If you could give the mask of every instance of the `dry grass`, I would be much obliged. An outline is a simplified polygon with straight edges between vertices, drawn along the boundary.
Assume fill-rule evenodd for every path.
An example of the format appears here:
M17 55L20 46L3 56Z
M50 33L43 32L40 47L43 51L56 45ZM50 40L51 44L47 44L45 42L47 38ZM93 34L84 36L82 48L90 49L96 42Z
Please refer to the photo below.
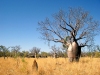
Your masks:
M0 58L0 75L100 75L100 58L82 58L81 57L80 62L74 62L72 63L68 62L68 59L62 58L52 59L54 58L42 58L36 59L36 60L38 64L38 72L32 72L32 66L34 59L35 58L10 58L6 59Z

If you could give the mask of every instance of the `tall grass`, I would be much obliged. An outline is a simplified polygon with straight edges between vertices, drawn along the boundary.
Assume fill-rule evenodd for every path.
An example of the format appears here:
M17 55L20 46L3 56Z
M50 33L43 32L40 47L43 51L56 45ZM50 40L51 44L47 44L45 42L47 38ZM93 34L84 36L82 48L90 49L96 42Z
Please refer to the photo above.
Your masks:
M52 58L43 58L35 59L37 61L38 65L38 72L32 72L32 66L34 59L34 58L10 58L6 59L0 58L0 75L100 75L100 58L82 58L81 57L80 62L75 62L71 63L67 60L69 59L61 58L54 59Z

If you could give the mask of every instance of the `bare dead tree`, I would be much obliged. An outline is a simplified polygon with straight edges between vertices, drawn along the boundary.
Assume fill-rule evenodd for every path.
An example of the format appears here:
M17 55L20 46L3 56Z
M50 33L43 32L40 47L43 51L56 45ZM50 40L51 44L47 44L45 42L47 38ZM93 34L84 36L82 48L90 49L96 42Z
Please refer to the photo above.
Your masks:
M40 52L40 48L34 47L30 50L31 54L33 54L35 57L36 58L38 53Z
M13 46L11 47L13 52L14 52L14 56L17 57L18 56L18 52L19 52L21 48L19 44L18 46Z
M90 43L93 42L94 38L98 33L99 30L100 32L100 26L99 22L94 20L92 16L90 16L88 12L83 10L82 8L69 8L69 11L65 12L66 11L60 10L57 14L56 12L53 16L53 20L50 21L49 18L46 18L45 21L42 21L37 24L39 25L38 29L42 35L41 39L42 38L44 40L56 42L60 42L61 43L65 46L68 47L68 56L71 60L69 61L73 61L74 59L78 61L81 53L81 48L92 44Z
M51 48L53 52L53 57L56 58L57 58L57 49L55 45L51 47Z

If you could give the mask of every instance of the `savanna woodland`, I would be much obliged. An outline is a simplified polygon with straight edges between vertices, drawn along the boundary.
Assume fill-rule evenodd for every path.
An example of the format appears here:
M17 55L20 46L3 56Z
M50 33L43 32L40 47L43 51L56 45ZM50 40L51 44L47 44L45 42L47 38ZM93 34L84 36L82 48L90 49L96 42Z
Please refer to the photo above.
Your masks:
M38 30L41 34L41 38L49 43L52 41L57 43L61 43L63 48L57 47L55 45L51 47L52 51L50 52L45 52L41 51L41 48L35 47L32 48L28 51L20 51L21 48L20 45L7 47L2 45L0 47L0 75L100 75L100 58L96 58L99 57L100 57L100 46L94 44L95 36L99 34L100 30L100 25L99 21L94 20L93 18L88 11L86 11L82 8L69 8L69 11L59 10L59 12L52 15L52 18L47 18L43 21L38 22ZM82 50L83 48L88 49L86 52ZM81 56L81 60L80 58Z

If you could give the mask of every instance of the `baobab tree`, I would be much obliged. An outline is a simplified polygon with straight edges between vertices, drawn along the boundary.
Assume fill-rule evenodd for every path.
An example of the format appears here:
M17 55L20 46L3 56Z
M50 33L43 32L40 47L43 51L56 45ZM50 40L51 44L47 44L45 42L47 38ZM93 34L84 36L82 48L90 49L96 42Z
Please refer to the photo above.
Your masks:
M56 12L53 16L53 19L51 20L48 18L45 19L45 20L38 23L39 26L38 29L42 35L41 39L42 38L44 40L56 42L59 42L63 44L63 46L67 47L68 48L67 50L68 56L70 61L77 60L75 61L79 61L80 56L81 52L81 48L86 46L91 45L91 43L96 35L97 35L99 30L100 30L100 26L99 22L94 20L92 16L90 16L88 12L81 8L68 8L70 9L66 12L62 10L60 10L57 14Z

